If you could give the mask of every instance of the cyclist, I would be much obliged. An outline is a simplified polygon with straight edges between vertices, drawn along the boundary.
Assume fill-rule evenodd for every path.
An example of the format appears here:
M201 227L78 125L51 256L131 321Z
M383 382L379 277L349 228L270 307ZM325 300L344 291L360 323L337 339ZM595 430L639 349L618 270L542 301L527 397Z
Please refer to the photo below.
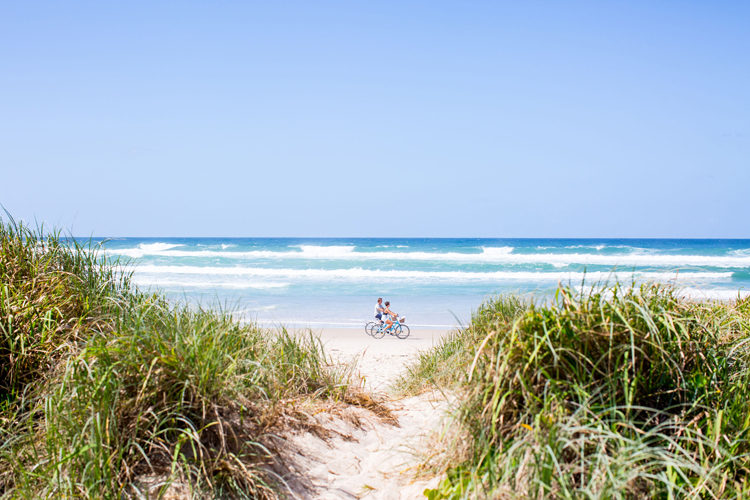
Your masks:
M374 311L375 311L375 318L380 321L381 325L383 324L383 320L382 318L383 314L385 311L385 309L382 303L383 300L382 297L377 299L377 303L376 303Z
M390 302L386 300L385 305L384 312L386 315L386 319L384 329L387 330L393 325L394 320L397 320L398 314L394 312L390 309Z

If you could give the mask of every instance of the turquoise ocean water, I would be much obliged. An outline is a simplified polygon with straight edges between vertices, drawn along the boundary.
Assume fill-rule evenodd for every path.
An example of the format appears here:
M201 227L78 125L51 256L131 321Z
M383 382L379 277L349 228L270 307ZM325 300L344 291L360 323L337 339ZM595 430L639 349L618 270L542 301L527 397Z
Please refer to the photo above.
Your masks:
M159 289L173 299L209 306L224 305L246 318L268 324L294 327L358 326L370 318L376 297L382 296L414 326L452 326L469 321L471 312L489 296L502 293L526 293L542 301L550 297L559 281L577 286L585 282L646 280L674 283L685 296L726 300L750 294L750 240L603 239L381 239L217 238L113 238L104 243L107 253L122 258L134 272L134 281L143 288Z

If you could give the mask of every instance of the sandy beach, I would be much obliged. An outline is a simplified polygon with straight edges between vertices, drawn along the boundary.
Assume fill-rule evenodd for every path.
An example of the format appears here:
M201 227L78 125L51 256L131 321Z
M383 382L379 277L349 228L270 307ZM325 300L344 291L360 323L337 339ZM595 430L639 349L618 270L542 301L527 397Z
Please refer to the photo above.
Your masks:
M336 360L344 362L355 361L364 387L371 391L382 393L387 392L390 385L404 370L409 361L415 358L418 352L428 350L443 336L451 330L411 327L411 335L403 340L387 334L381 339L372 338L364 332L364 328L333 328L313 329L314 333L320 337L328 353Z
M293 468L302 473L303 481L289 483L291 493L298 498L348 499L355 498L386 499L402 499L423 498L423 489L435 487L439 478L419 476L416 471L430 448L426 443L439 443L445 422L445 412L449 405L443 394L429 393L414 397L400 399L389 393L389 386L419 352L428 349L450 330L412 328L410 337L402 340L391 336L375 339L365 334L363 329L345 328L329 328L313 330L322 340L327 351L335 361L356 363L355 377L359 378L365 388L386 399L387 405L398 422L394 425L384 422L366 410L351 407L345 414L321 413L315 417L320 425L335 431L333 437L325 440L310 433L300 433L286 438L287 459L294 464Z

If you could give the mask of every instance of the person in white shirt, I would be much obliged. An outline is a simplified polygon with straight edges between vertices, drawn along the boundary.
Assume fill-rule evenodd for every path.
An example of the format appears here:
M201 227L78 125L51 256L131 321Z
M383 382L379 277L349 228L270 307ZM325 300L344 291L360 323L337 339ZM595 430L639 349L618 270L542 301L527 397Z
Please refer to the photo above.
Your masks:
M382 319L385 309L382 303L383 298L378 298L375 307L375 318L380 321L381 325L383 323L383 319Z

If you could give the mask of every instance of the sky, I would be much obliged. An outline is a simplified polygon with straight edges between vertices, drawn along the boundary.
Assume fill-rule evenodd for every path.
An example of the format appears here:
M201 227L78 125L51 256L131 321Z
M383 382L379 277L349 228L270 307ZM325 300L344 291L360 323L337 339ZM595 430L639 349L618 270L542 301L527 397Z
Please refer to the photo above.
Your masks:
M0 203L16 218L60 228L79 236L542 237L621 237L750 238L750 2L649 1L535 2L465 1L99 2L0 2Z

